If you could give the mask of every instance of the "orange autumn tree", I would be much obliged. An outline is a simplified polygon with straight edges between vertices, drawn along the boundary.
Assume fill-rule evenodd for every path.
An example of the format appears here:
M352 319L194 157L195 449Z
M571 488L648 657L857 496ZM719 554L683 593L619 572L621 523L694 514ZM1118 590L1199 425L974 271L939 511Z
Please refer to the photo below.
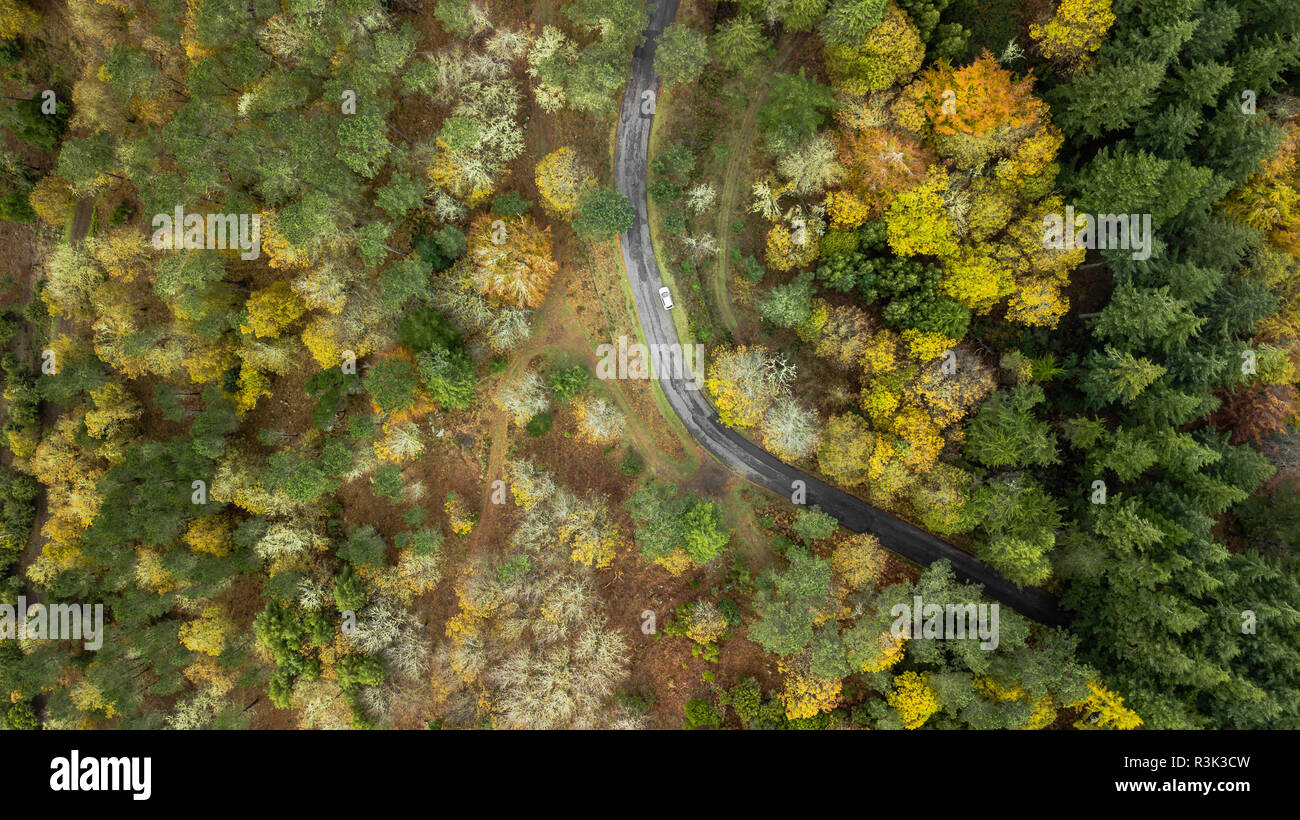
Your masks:
M923 74L925 111L936 135L963 134L983 138L998 128L1023 126L1042 116L1046 109L1045 104L1031 94L1032 77L1016 81L986 49L972 64L955 69L948 60L941 60Z
M520 308L540 306L557 268L553 255L549 228L542 228L530 217L525 215L506 220L484 214L471 224L468 236L469 257L473 264L472 280L475 288L485 296L498 302Z
M911 135L888 127L874 127L841 135L839 142L839 162L845 168L844 188L868 207L872 217L878 217L887 208L899 191L914 186L924 179L926 170L934 161L934 156Z
M1297 390L1294 384L1258 384L1222 395L1223 404L1211 418L1211 422L1216 429L1231 432L1231 444L1238 445L1248 440L1259 446L1267 436L1286 429L1296 416Z

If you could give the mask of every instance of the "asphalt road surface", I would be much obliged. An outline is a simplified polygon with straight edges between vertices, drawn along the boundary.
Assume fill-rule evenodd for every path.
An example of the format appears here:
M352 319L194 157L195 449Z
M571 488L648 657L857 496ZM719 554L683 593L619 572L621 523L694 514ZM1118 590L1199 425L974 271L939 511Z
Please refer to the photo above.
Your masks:
M851 531L872 533L889 549L918 564L927 565L939 559L949 560L958 579L983 586L986 594L1034 620L1051 625L1065 622L1053 598L1039 589L1019 587L973 557L934 536L786 464L719 422L717 413L688 375L661 366L656 374L667 400L692 436L725 466L752 482L790 499L799 481L804 482L807 505L818 505ZM658 37L675 16L679 0L663 0L654 8L644 44L635 51L632 78L622 104L616 144L614 173L616 188L629 197L637 213L633 227L620 237L623 258L635 299L646 343L665 346L663 350L678 349L679 340L669 312L663 308L658 291L663 285L650 237L647 209L646 174L649 143L658 78L652 66Z

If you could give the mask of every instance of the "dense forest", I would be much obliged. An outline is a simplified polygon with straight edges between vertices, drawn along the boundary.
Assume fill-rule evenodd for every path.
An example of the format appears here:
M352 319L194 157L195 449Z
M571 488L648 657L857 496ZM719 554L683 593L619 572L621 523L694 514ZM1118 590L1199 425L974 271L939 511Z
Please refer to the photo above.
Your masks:
M648 179L650 232L680 335L706 352L702 388L721 421L776 457L958 546L1011 581L1058 598L1066 626L1043 625L1002 606L994 640L940 640L895 629L899 606L988 604L943 561L919 567L813 506L766 492L729 473L690 437L652 379L604 369L601 350L642 334L619 243L638 217L612 169L621 105L651 13L640 0L0 0L0 332L5 440L0 466L0 604L102 604L103 645L26 637L0 618L0 721L6 729L183 728L1300 728L1300 15L1289 0L687 0L657 41Z

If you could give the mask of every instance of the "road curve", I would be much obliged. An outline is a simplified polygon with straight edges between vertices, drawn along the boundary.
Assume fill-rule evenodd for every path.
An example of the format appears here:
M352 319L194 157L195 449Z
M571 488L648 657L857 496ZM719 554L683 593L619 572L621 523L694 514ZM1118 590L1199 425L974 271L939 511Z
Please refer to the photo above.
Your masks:
M666 398L690 434L720 462L749 481L789 498L797 480L805 483L807 504L816 504L851 531L872 533L885 547L918 564L925 565L941 559L949 560L958 579L983 586L986 594L1034 620L1055 626L1065 621L1053 598L1040 590L1020 588L973 557L934 536L786 464L720 423L716 412L690 378L664 370L656 374ZM669 312L663 308L657 293L662 284L650 236L647 206L646 174L654 98L645 92L658 93L658 78L652 66L658 37L675 16L679 0L661 0L654 6L643 44L634 52L633 75L622 102L614 162L615 187L630 198L637 216L631 229L619 237L623 257L647 344L676 345L680 342Z

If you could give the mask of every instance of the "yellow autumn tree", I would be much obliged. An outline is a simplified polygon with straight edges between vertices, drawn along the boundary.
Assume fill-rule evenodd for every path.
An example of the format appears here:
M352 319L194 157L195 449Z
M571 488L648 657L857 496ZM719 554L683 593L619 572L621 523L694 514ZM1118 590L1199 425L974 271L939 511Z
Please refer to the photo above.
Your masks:
M875 436L861 416L851 413L830 416L823 431L817 451L818 468L837 485L850 486L862 483L866 478L867 463L875 447Z
M1260 171L1226 198L1221 206L1225 212L1244 224L1265 232L1268 240L1294 258L1300 258L1300 118L1285 124L1285 136L1277 153L1263 162Z
M654 563L659 565L674 577L679 577L686 572L698 566L690 554L680 547L675 547L666 554L655 559Z
M94 408L88 411L84 418L87 435L93 438L125 444L124 440L134 438L136 431L136 423L144 410L122 383L116 382L109 382L91 391L90 395Z
M134 570L135 583L142 588L160 594L164 594L177 590L181 586L174 574L167 570L163 563L163 557L160 551L155 549L140 549L137 553L137 558Z
M233 625L218 604L208 604L197 619L189 621L181 626L178 635L181 644L191 650L215 657L221 654L225 647L227 635L232 631Z
M1001 300L1014 292L1015 284L1010 268L995 259L986 245L962 246L958 254L945 260L943 277L939 287L941 291L976 312L986 313L993 309Z
M222 667L219 661L210 656L204 655L182 670L185 677L196 685L206 685L219 694L224 694L230 691L236 683L235 676L231 670Z
M573 148L565 146L547 154L537 165L535 171L535 181L545 207L550 212L565 219L573 218L581 195L595 184L595 178L582 162Z
M838 575L852 591L860 591L874 585L881 576L885 565L886 557L877 537L868 533L855 533L837 544L832 553L832 567Z
M913 670L894 677L894 689L886 695L886 700L897 712L904 726L908 729L915 729L925 724L940 708L940 704L937 692L929 685L929 673L919 674Z
M105 278L97 263L83 248L68 244L59 244L51 249L45 261L46 278L40 297L46 304L52 317L68 315L87 318L92 314L91 298Z
M814 231L815 223L811 220L806 220L801 223L796 222L792 224L778 223L772 226L767 234L765 250L768 266L777 271L787 271L809 265L817 259L820 248Z
M806 664L788 664L784 662L778 662L778 668L783 677L783 687L777 695L785 708L787 718L792 720L813 717L822 712L831 711L838 705L842 688L842 680L819 678L805 668Z
M1080 248L1060 250L1049 247L1043 242L1043 226L1045 216L1063 211L1063 203L1060 197L1052 196L1035 203L1024 216L1011 222L992 250L993 262L1011 272L1014 283L1014 292L1008 304L1008 320L1030 326L1053 327L1068 310L1068 301L1063 293L1072 272L1083 260L1087 250Z
M795 330L800 339L806 342L813 342L820 336L830 317L830 304L824 299L820 297L815 297L812 302L812 309L808 319L796 326Z
M790 376L783 364L761 346L742 346L734 348L725 348L715 355L706 373L706 387L719 413L720 420L728 426L738 428L752 427L759 423L774 400L784 390Z
M238 361L233 340L214 342L192 335L187 335L188 342L186 353L181 363L188 373L191 383L202 384L217 380Z
M866 222L872 215L870 207L850 191L832 191L827 196L825 202L826 211L830 218L830 226L836 230L849 231L856 229Z
M940 358L945 352L958 344L960 340L937 333L924 331L916 328L906 328L901 332L900 336L910 355L915 359L922 362L928 362Z
M306 306L301 297L292 290L288 282L279 280L270 285L252 293L245 305L247 321L240 329L246 332L251 332L262 338L277 338L282 330L297 320L306 311Z
M83 405L70 412L61 415L34 450L29 463L30 471L45 488L49 514L40 532L48 538L35 562L27 569L27 576L35 582L45 584L60 572L85 565L85 558L81 551L81 535L94 519L103 500L98 488L99 481L107 471L107 463L94 452L83 447L82 428L85 409Z
M91 255L97 260L110 279L118 283L129 284L142 274L147 274L149 270L150 255L152 248L146 236L130 225L123 225L97 237L93 241L88 243Z
M558 489L552 473L537 466L535 462L525 459L507 461L505 468L506 478L514 501L518 506L528 509L553 497Z
M1069 311L1068 301L1063 294L1060 285L1052 279L1035 277L1024 279L1008 304L1007 319L1018 324L1051 328L1056 326L1061 318Z
M960 348L954 353L963 364L953 372L946 372L941 365L931 364L921 368L917 378L909 382L904 389L904 402L925 411L938 428L948 428L975 410L994 389L995 383L993 371L971 352Z
M259 398L272 393L270 381L266 374L251 367L246 366L241 368L238 378L238 388L235 395L235 404L236 412L241 416L255 407Z
M814 352L820 357L830 360L846 370L852 369L861 362L873 337L874 325L868 313L853 305L839 305L828 309L826 321L821 328L821 334L814 344Z
M944 441L937 426L925 411L918 407L908 406L898 412L891 421L890 429L905 445L900 456L910 471L919 473L929 469L934 465L944 445Z
M428 169L428 177L433 184L448 191L467 206L472 208L486 201L499 181L483 164L472 149L455 151L441 136L436 139L437 150ZM466 118L454 118L462 121Z
M825 59L827 70L833 82L847 93L857 95L883 90L898 81L909 77L919 69L925 54L925 46L915 25L907 14L893 2L888 2L882 20L868 32L861 42L853 45L826 44Z
M1064 141L1064 134L1050 121L1042 118L1021 140L1009 142L1006 156L999 158L994 167L994 179L1005 189L1021 190L1031 180L1046 173L1056 174L1053 164Z
M626 417L615 406L599 397L589 396L579 401L574 410L580 435L584 440L603 445L620 440L624 437L626 428Z
M899 364L898 353L899 336L889 329L881 329L870 337L862 347L858 362L863 376L868 378L894 371Z
M857 671L871 673L882 672L898 664L904 657L907 638L903 635L894 635L892 629L874 633L869 625L863 624L844 633L847 658L851 667Z
M1037 44L1044 57L1060 63L1070 69L1077 69L1085 63L1088 55L1100 48L1116 18L1112 10L1111 0L1063 0L1046 23L1029 25L1029 35Z
M901 384L897 378L892 376L873 378L861 391L861 407L878 429L887 430L892 416L901 404L902 397Z
M477 518L470 510L463 497L453 491L446 498L444 505L444 511L448 518L449 524L453 532L458 535L464 535L470 533L477 522Z
M909 467L905 459L908 449L908 442L895 435L882 434L877 437L877 444L868 463L868 491L874 504L884 507L890 507L895 503L895 498L915 482L917 477Z
M33 32L38 26L40 22L40 17L38 13L25 3L18 0L0 0L0 41L8 41Z
M957 250L956 234L943 197L949 186L949 176L941 166L935 165L928 170L924 181L914 187L901 191L894 199L885 213L888 242L896 254L904 256L931 255L944 257L954 255Z
M687 637L699 644L712 644L719 640L725 633L728 627L727 621L716 604L707 600L699 600L687 605L685 615Z
M1035 730L1045 728L1053 723L1057 715L1057 707L1054 699L1050 692L1034 699L1018 682L1005 687L990 676L980 676L975 678L974 691L994 701L1020 701L1030 706L1031 712L1022 725L1013 728L1024 730Z
M317 362L323 367L337 367L341 362L342 347L338 342L333 331L335 326L327 317L319 316L308 323L301 333L301 340Z
M612 522L605 502L595 497L589 497L572 504L564 505L564 512L558 526L558 533L561 541L569 546L571 558L578 563L597 568L604 568L612 562L622 541L620 534Z
M1104 687L1097 681L1090 681L1088 685L1091 693L1085 700L1070 705L1082 711L1082 717L1073 724L1077 729L1108 729L1121 730L1136 729L1143 725L1143 721L1137 713L1123 705L1123 698Z
M40 439L40 428L34 424L26 427L10 427L6 432L6 437L10 450L17 459L28 459L34 454Z
M213 515L192 519L183 538L190 548L195 552L221 557L229 553L232 545L231 531L228 519L222 515Z
M103 690L88 680L81 680L69 689L70 698L74 706L81 711L88 712L103 711L106 718L113 718L119 714L116 709L117 701L106 701Z

